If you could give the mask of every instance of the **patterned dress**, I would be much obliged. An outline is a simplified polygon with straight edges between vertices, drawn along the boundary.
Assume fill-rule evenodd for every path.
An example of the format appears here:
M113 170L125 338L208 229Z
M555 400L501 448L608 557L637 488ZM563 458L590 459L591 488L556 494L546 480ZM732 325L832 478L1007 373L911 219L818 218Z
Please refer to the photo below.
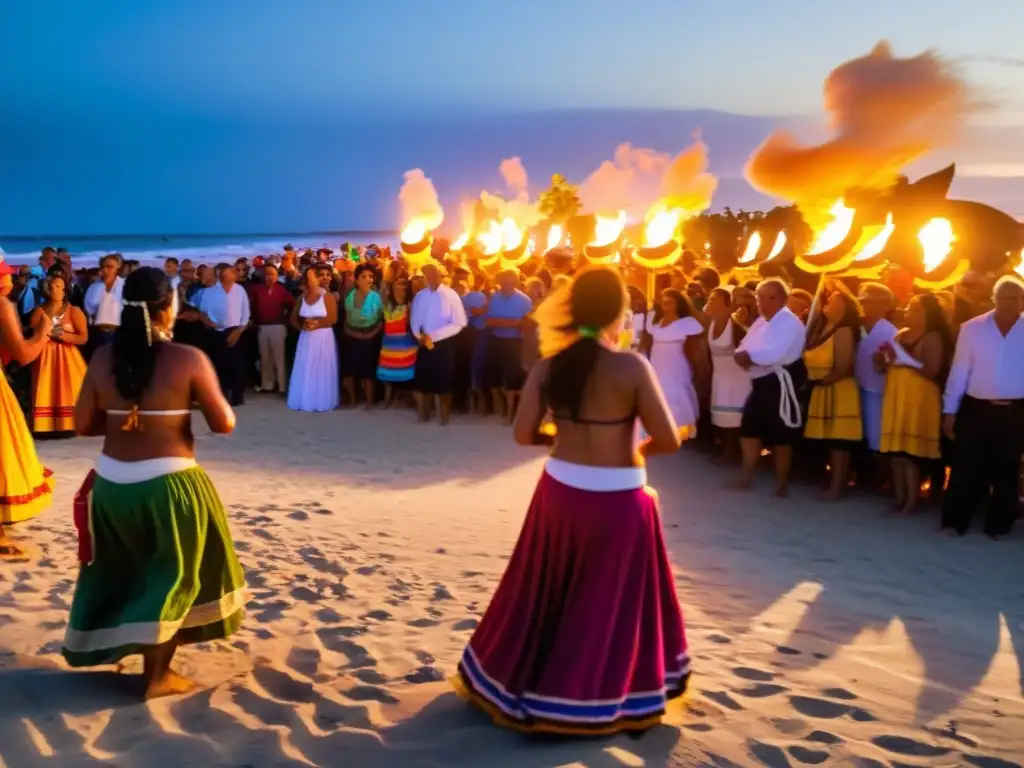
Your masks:
M377 377L380 381L393 384L410 382L414 379L417 350L417 343L410 331L409 305L397 305L392 307L385 306L383 310L384 324L384 333L377 371Z

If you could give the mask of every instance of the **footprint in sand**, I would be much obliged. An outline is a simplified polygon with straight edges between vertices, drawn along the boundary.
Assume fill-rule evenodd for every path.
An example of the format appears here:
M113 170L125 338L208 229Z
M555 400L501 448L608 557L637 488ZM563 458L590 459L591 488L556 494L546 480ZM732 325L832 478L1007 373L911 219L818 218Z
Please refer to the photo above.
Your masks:
M801 655L802 652L799 650L791 647L785 646L776 646L775 650L779 653L785 655Z
M356 671L353 675L361 682L370 685L383 685L387 683L388 679L375 669L369 668L364 668Z
M790 763L785 753L779 746L755 740L748 741L747 747L750 754L759 761L770 768L790 768Z
M718 644L730 644L733 642L731 637L716 633L714 634L708 635L706 639L711 642Z
M406 675L404 679L408 682L415 684L421 684L437 682L444 680L444 676L442 672L436 668L431 666L422 666L413 672Z
M465 619L455 623L451 628L455 631L467 631L475 629L480 622L476 619Z
M398 699L385 690L378 686L370 685L358 685L341 693L347 697L355 701L375 701L386 704L394 704L398 703Z
M300 521L305 521L309 520L309 514L306 512L301 510L298 510L288 513L287 517L293 520Z
M407 622L408 626L416 628L425 628L438 626L440 623L437 619L423 618L419 618Z
M442 601L454 600L454 598L450 591L442 584L437 583L431 600L435 602Z
M706 723L689 723L683 725L683 728L698 733L705 733L713 730L713 725Z
M293 648L289 653L286 662L287 666L304 676L310 678L314 678L318 676L320 668L321 658L321 654L319 650L313 649Z
M347 657L350 668L359 668L374 667L378 664L376 658L370 653L368 649L354 642L340 638L336 635L332 636L327 634L324 630L318 630L317 634L325 647L332 651L340 653Z
M317 696L312 683L297 680L278 670L268 667L255 667L252 671L252 675L262 688L268 692L275 699L299 703L305 703L313 701Z
M423 650L415 650L414 654L418 661L423 665L433 665L436 660L432 654Z
M829 688L821 691L822 695L830 698L847 701L850 701L858 699L857 695L846 689L842 688Z
M766 683L759 683L737 691L736 692L740 695L750 698L766 698L786 692L790 689L781 685Z
M842 743L843 741L840 737L827 731L816 730L809 733L805 739L808 742L832 745Z
M334 515L333 511L328 509L322 508L312 508L313 513L324 516Z
M800 714L818 719L836 719L845 715L850 711L850 706L819 698L795 695L789 697L790 703Z
M368 613L362 618L380 622L393 621L393 616L387 611L378 609Z
M381 566L376 564L372 565L362 566L356 569L356 573L363 576L368 576L372 575L381 570Z
M714 702L733 711L743 711L744 707L737 702L727 693L723 691L701 691L702 695Z
M816 765L823 763L828 760L830 755L827 751L808 748L798 745L792 745L786 750L794 759L803 764Z
M322 599L320 594L306 587L298 587L290 591L290 594L293 599L308 603L319 603Z
M871 743L889 752L904 756L935 758L949 754L952 750L948 748L922 742L908 737L892 735L882 735L871 739Z
M966 754L965 753L964 758L966 762L978 768L1022 768L1021 764L1012 762L999 758L991 756Z
M770 682L774 680L775 676L773 673L748 667L737 667L732 670L734 675L743 679L756 682Z

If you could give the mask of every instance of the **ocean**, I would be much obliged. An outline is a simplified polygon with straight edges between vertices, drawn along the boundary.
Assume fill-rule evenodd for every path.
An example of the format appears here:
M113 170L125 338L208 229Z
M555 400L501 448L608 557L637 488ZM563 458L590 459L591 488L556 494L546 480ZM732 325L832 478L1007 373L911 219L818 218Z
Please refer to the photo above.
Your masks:
M126 259L133 259L147 265L161 265L166 258L191 259L196 263L233 262L236 258L280 253L286 243L298 249L328 247L337 252L342 243L390 245L393 249L398 247L398 231L367 230L363 231L332 231L297 233L277 233L242 235L110 235L0 236L0 246L9 264L35 264L43 247L66 248L71 254L74 267L95 267L102 256L115 251Z

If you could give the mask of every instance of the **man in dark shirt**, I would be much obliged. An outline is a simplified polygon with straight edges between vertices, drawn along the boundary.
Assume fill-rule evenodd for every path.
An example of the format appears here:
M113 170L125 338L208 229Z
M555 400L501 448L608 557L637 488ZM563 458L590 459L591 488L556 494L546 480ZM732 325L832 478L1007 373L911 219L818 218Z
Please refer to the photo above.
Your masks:
M249 293L253 322L258 335L259 360L261 381L257 391L285 393L287 386L287 374L285 366L287 330L289 319L296 300L279 280L279 272L273 264L265 264L262 284L252 286Z

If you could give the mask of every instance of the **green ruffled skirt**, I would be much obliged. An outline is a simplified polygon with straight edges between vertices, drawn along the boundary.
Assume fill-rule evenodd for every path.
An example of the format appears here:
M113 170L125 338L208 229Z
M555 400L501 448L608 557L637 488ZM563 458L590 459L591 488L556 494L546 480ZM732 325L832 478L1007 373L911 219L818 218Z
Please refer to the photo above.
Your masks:
M93 563L80 568L62 655L74 667L109 664L172 640L181 645L225 638L241 627L246 599L244 573L234 550L224 508L210 479L199 466L142 482L120 485L97 476L92 494Z

